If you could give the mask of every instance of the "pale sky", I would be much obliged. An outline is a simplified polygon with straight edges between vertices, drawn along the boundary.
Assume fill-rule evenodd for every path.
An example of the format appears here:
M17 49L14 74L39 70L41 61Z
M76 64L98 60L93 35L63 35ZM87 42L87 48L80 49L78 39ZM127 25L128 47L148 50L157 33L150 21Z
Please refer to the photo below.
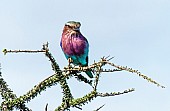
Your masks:
M103 74L99 82L98 92L112 92L122 91L131 88L135 88L135 92L113 97L101 98L100 97L83 107L83 111L91 111L105 104L105 106L99 111L168 111L170 108L170 75L170 53L169 49L170 45L170 0L80 0L61 0L63 1L55 0L0 0L0 49L1 51L5 48L10 49L28 49L32 50L41 49L43 43L50 42L50 50L61 68L67 65L67 61L64 56L59 45L60 40L63 27L66 22L70 20L73 20L81 22L81 33L88 39L90 46L89 59L89 64L93 63L94 60L98 61L101 57L109 55L116 57L111 62L119 65L128 66L138 70L166 87L165 89L159 88L134 74L126 72L106 73ZM19 96L24 94L34 86L52 74L50 63L46 57L42 54L7 54L5 57L2 52L0 54L0 61L2 68L2 75L12 90ZM47 102L49 104L48 111L52 111L60 105L61 101L62 91L58 85L48 89L26 105L34 111L43 111ZM86 84L78 82L73 78L68 81L73 97L80 97L91 91L91 88ZM76 109L71 109L71 111L79 111Z

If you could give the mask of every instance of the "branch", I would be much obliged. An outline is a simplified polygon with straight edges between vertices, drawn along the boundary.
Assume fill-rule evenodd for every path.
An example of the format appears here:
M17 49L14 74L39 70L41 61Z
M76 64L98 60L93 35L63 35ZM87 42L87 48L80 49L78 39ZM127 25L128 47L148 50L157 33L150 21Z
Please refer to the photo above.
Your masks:
M33 99L39 94L43 91L47 90L45 89L47 88L57 84L58 81L59 83L60 79L56 77L58 76L55 74L51 76L44 80L40 83L38 85L34 86L34 88L32 89L22 96L21 96L18 98L10 100L5 101L1 104L3 104L7 105L7 109L12 110L13 107L16 107L17 108L19 104L24 104L22 103L28 102L32 99Z
M74 75L76 79L80 82L83 81L85 83L90 84L88 85L92 86L92 82L94 81L90 80L89 80L80 74L75 73Z
M103 97L107 97L112 96L120 95L131 92L135 91L135 89L133 88L131 89L125 90L122 92L118 92L104 93L97 93L97 96Z
M97 92L94 90L92 91L88 94L80 98L74 99L73 100L69 102L71 108L72 107L76 107L77 109L78 105L80 107L88 103L89 102L91 102L94 98L101 97L106 97L119 95L131 92L135 91L134 90L134 88L130 89L129 89L122 92L118 92L106 93L101 93ZM67 105L63 102L59 107L54 110L57 111L62 111L66 110L65 105Z
M81 106L89 102L95 98L98 97L106 97L119 95L127 93L134 91L134 89L129 89L122 92L100 93L97 91L97 87L99 82L100 75L104 72L109 72L122 71L124 70L132 73L136 73L139 76L149 81L150 82L155 84L160 87L165 88L165 87L160 85L160 84L148 77L143 74L142 74L137 70L133 70L132 68L116 65L114 63L108 62L114 57L109 58L109 56L107 57L102 57L100 61L99 62L95 62L91 65L86 67L72 67L70 64L69 67L65 67L64 70L61 70L55 59L49 51L48 47L48 43L44 44L42 49L40 50L32 50L34 51L28 50L9 50L5 49L3 50L4 54L11 53L17 53L21 52L30 53L34 53L45 52L46 57L48 58L51 63L52 69L55 73L56 74L52 75L41 82L29 91L24 95L19 97L20 98L14 97L17 95L15 95L8 89L10 91L4 90L10 95L12 99L5 99L5 101L1 104L5 107L7 107L7 109L12 110L14 106L15 107L21 109L21 107L24 107L25 103L25 102L29 102L30 100L35 98L37 95L46 90L46 88L50 87L59 83L63 91L63 96L61 105L56 108L55 111L63 111L70 108L70 107L74 107L80 109ZM91 92L84 96L80 98L73 98L69 87L66 80L73 76L78 79L78 81L87 83L92 86L93 86L93 90ZM95 81L89 80L80 74L79 73L87 71L88 70L94 71L93 72L95 76ZM114 67L117 69L103 69L102 67L106 65L109 65ZM7 86L3 79L0 79L0 82L2 82L1 88L3 85L3 88L7 88ZM0 92L4 92L3 93L2 97L6 97L3 95L5 95L4 91L0 91ZM102 105L101 107L97 109L99 109L103 107ZM47 106L46 109L47 111Z
M7 84L2 77L1 72L1 71L0 72L0 93L2 97L2 99L4 99L6 101L10 101L16 99L17 97L10 88L9 89ZM17 109L21 109L25 111L29 111L30 109L26 107L24 103L22 104L20 104L16 106ZM7 105L2 102L0 109L5 111L6 109L7 111ZM1 65L0 66L0 70L1 70Z
M2 99L9 100L16 98L16 96L10 88L9 89L7 84L2 77L1 72L0 73L0 93L2 97Z
M60 79L59 84L60 84L62 89L63 89L63 95L64 93L62 101L66 103L68 109L70 105L69 106L69 102L73 97L71 93L70 89L66 81L66 79L64 75L63 75L61 70L60 70L59 66L52 55L49 51L48 47L48 43L43 45L43 50L46 50L46 54L45 52L46 57L48 57L51 62L51 65L54 71Z
M4 54L11 53L22 53L20 52L29 53L34 53L45 52L46 57L48 57L51 62L52 68L54 71L56 75L55 74L56 78L60 79L58 80L60 81L58 81L61 86L61 87L63 90L63 95L64 93L63 100L63 101L67 102L69 100L72 98L73 98L69 88L67 84L65 76L63 75L61 70L60 70L59 66L56 62L52 55L49 51L48 46L48 42L47 44L43 44L43 48L40 50L9 50L5 49L3 50ZM24 101L29 101L29 99L34 98L37 94L35 90L36 89L37 89L37 85L36 88L32 90L28 93L32 93L30 94L27 93L26 95L30 95L28 97L24 98ZM42 90L38 90L39 94L41 91ZM57 81L55 81L54 81L51 83L56 82ZM47 89L45 88L46 86L45 84L44 88Z
M143 78L144 79L148 80L147 81L157 85L158 86L162 87L160 88L165 88L165 86L160 85L160 84L148 77L137 70L135 70L131 68L129 68L126 66L115 65L114 63L110 63L109 61L105 61L105 63L106 63L117 68L121 70L124 70L129 72L134 73Z
M75 99L71 99L73 100L69 102L70 106L73 107L81 106L85 104L86 103L91 102L89 101L93 100L94 97L95 99L97 92L95 91L93 91L88 94L80 98ZM65 106L65 103L62 103L59 107L54 110L57 111L63 111L67 108L63 107Z
M147 80L147 81L152 83L156 85L162 87L160 88L164 88L166 87L159 84L159 83L154 80L153 80L140 72L137 70L131 69L133 68L128 68L127 66L123 66L117 65L108 61L111 59L106 60L108 59L103 57L99 62L96 62L89 66L85 67L80 67L76 68L78 67L72 68L65 68L66 71L77 71L84 72L88 70L92 70L98 72L111 72L120 71L124 71L122 70L137 74L138 76L142 77L142 78ZM116 68L118 69L102 69L101 67L105 65L107 64Z
M8 53L22 53L20 52L27 53L34 53L45 52L45 50L11 50L3 49L4 56L5 55Z

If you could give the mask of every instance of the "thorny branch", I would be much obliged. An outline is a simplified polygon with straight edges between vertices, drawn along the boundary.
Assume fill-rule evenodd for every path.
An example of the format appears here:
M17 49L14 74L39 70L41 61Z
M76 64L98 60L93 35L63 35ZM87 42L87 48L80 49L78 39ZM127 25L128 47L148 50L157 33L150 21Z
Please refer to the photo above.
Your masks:
M131 89L125 90L122 92L118 92L104 93L97 93L97 96L103 97L114 96L123 94L128 93L136 90L133 88Z
M154 80L153 80L140 72L137 70L131 69L133 68L128 68L127 66L123 66L117 65L113 63L110 62L104 58L101 58L101 61L97 62L98 63L94 63L91 65L86 67L76 68L71 69L69 68L70 69L65 68L65 70L72 71L81 71L85 72L85 71L90 69L93 70L98 67L99 69L98 68L97 73L100 72L109 72L109 70L103 69L101 69L102 66L107 64L116 68L118 69L110 69L110 72L121 71L126 71L137 74L137 75L141 77L149 82L150 82L158 86L158 87L161 86L159 87L164 88L166 87L159 84L159 83Z
M134 88L126 90L122 91L124 92L120 92L102 93L97 91L98 81L99 83L100 75L104 72L109 72L122 71L126 71L137 74L139 76L154 84L163 88L165 88L165 87L143 74L142 74L137 70L133 70L132 68L116 65L115 64L110 62L110 60L114 57L109 58L109 56L105 57L102 57L100 61L98 62L94 62L93 64L86 67L74 67L70 65L62 70L59 67L59 66L56 61L52 55L49 51L48 47L48 43L44 44L42 49L40 50L9 50L5 49L3 50L4 54L11 53L18 53L22 52L29 53L38 53L42 52L45 53L46 57L50 60L52 68L53 69L55 74L54 74L49 77L45 79L25 94L24 95L17 98L13 92L8 89L6 83L5 81L1 86L0 89L0 93L4 92L2 90L6 87L7 89L6 89L10 96L9 95L8 99L4 97L5 96L1 94L1 97L2 96L4 100L1 105L1 110L5 105L8 110L12 110L14 107L19 109L22 110L22 108L17 106L19 105L24 106L25 102L29 102L32 98L33 99L43 91L47 88L56 85L58 82L63 90L63 97L61 105L56 108L55 111L63 111L67 109L70 109L70 107L74 107L80 109L81 111L81 107L92 100L97 97L102 97L115 96L135 91L134 90ZM78 98L73 98L72 94L69 87L67 83L67 79L71 78L69 77L76 77L79 82L83 82L88 84L93 87L91 92L90 92L82 97ZM89 80L82 75L81 76L81 72L84 72L88 70L92 70L95 76L95 81ZM102 67L106 65L110 65L111 66L115 68L113 69L103 69ZM104 105L100 107L97 111L103 107ZM47 105L46 107L45 111L46 109L47 111ZM2 87L2 85L5 85L5 86ZM0 79L1 81L4 79Z
M4 56L5 55L8 53L22 53L20 52L27 53L33 53L46 52L46 50L11 50L3 49Z
M66 79L62 73L62 72L59 67L59 66L56 62L54 58L50 52L49 53L48 44L49 43L43 45L43 50L47 50L46 51L45 55L48 57L51 62L51 65L54 71L60 80L59 83L60 84L62 89L63 89L63 95L64 93L62 101L67 105L63 106L66 107L67 110L70 106L69 103L69 101L73 99L73 97L71 93L70 89L66 81Z
M9 101L17 98L16 94L14 94L12 90L9 88L8 87L7 83L5 81L2 77L1 72L1 63L0 65L0 93L2 97L2 99L7 100L5 101ZM16 105L16 108L19 109L26 111L32 111L27 107L26 106L23 102L23 104L20 104ZM4 111L6 111L8 106L6 104L2 103L1 104L0 109Z

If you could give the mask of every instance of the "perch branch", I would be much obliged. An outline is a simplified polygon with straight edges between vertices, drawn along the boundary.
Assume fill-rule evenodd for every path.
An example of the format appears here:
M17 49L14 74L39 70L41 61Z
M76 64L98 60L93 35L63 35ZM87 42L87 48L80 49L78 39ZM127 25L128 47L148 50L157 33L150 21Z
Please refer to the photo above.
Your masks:
M106 60L105 58L101 58L101 61L100 61L96 63L96 62L89 66L85 67L77 68L70 69L66 69L64 70L75 71L82 71L84 72L90 69L93 70L95 70L96 67L102 67L102 66L107 64L112 66L118 69L113 70L109 69L111 70L107 69L108 70L104 69L106 70L100 68L100 71L98 68L97 71L104 72L109 72L120 71L124 71L122 70L137 74L138 76L142 77L142 78L147 80L147 81L152 83L156 85L162 87L160 88L164 88L166 87L159 84L159 83L154 80L153 80L140 72L137 70L131 69L133 68L128 68L127 66L123 66L117 65L108 61L109 60L111 59Z
M7 106L7 109L12 110L13 107L19 108L20 106L18 105L24 105L25 102L29 102L32 98L33 99L39 94L47 88L57 84L58 83L60 84L63 91L63 96L61 105L56 108L55 111L63 111L70 108L70 107L74 107L80 109L81 106L89 102L95 98L98 97L106 97L119 95L127 93L134 91L134 89L129 89L122 92L100 93L97 90L97 88L100 76L102 72L109 72L122 71L124 70L132 73L136 73L136 74L152 83L157 84L155 85L160 86L163 88L165 87L160 85L160 84L148 77L143 74L141 74L138 70L134 70L131 68L126 67L113 64L114 63L108 62L114 57L108 58L111 56L103 57L99 62L95 62L91 65L86 67L67 67L62 70L59 67L59 66L52 55L49 51L48 47L48 43L46 44L44 44L42 50L30 51L32 50L9 50L5 49L3 50L4 54L11 53L17 53L21 52L30 53L34 53L45 52L46 57L50 60L52 68L56 74L52 75L41 82L32 89L25 94L26 95L21 96L18 98L15 97L15 95L12 95L13 98L8 100L7 98L2 104ZM73 76L77 78L77 80L82 81L91 85L93 81L93 90L88 94L80 98L73 98L69 87L66 80L72 76ZM88 70L92 70L96 76L94 81L89 80L80 74L79 73L87 71ZM105 65L109 65L114 67L117 69L103 69L101 68ZM11 93L9 90L8 93ZM1 83L1 78L0 81Z

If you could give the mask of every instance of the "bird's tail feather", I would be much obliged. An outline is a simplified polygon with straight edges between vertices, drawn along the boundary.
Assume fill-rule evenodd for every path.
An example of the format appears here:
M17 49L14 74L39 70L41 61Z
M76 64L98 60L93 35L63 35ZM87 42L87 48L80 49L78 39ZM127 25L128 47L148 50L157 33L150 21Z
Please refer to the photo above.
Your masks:
M93 78L93 75L91 71L90 70L85 72L90 78Z

